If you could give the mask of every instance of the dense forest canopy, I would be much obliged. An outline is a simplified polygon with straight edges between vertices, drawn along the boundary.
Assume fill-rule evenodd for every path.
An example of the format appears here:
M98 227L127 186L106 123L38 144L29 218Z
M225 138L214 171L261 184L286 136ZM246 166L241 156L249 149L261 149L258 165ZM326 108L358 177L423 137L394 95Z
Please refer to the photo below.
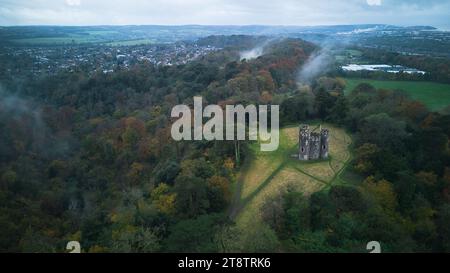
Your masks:
M386 251L400 252L419 251L450 251L450 177L448 141L450 130L450 115L431 112L422 104L397 91L376 89L369 85L360 85L348 96L344 96L345 80L330 75L316 78L311 84L299 86L297 82L298 71L320 47L299 39L278 39L267 44L262 55L254 59L240 60L240 52L266 41L266 37L234 36L212 36L200 42L223 48L184 65L160 66L144 63L110 73L96 73L92 75L82 69L40 77L2 74L0 97L0 250L8 252L62 252L69 240L80 240L85 252L258 252L262 251L333 252L363 251L366 243L376 238L387 245ZM308 197L289 188L280 190L280 195L268 200L262 212L266 224L243 239L226 213L233 194L233 185L242 163L251 153L246 142L240 142L240 153L236 153L236 143L229 141L174 142L170 136L171 108L180 103L191 105L196 94L202 96L205 104L281 104L281 124L297 124L311 120L327 121L346 128L354 137L354 159L349 170L360 179L354 185L336 186ZM232 243L236 239L243 243L238 246ZM276 214L264 213L276 210Z

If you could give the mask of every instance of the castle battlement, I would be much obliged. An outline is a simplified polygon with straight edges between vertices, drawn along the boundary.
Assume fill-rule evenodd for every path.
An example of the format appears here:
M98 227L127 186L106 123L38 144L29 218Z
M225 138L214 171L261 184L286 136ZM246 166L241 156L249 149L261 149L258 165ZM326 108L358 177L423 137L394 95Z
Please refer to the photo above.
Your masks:
M329 130L320 128L320 132L311 131L308 125L301 125L299 135L299 153L298 158L303 161L323 159L327 159L329 155Z

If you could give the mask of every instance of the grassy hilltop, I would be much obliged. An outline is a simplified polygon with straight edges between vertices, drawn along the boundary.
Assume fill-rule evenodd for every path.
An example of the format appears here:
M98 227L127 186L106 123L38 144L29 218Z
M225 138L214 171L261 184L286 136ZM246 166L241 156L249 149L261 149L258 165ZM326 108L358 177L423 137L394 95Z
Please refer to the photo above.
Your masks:
M351 137L342 129L326 123L324 126L330 129L330 159L312 162L301 162L291 156L298 152L298 144L299 130L298 126L284 128L280 130L280 145L277 151L265 153L260 151L258 143L252 144L252 156L244 165L239 175L234 198L230 211L231 217L236 220L238 227L247 230L247 225L254 225L261 222L260 209L266 199L277 194L283 188L290 186L302 192L308 196L316 191L325 190L332 185L346 183L341 176L347 164L351 159L351 154L349 149L352 142Z

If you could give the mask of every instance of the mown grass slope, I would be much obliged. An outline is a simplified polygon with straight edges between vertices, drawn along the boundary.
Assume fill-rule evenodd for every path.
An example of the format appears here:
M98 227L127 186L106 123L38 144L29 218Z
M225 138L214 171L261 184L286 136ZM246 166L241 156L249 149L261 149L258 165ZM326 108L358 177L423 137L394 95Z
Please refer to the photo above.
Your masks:
M260 223L261 219L260 210L265 200L269 197L277 194L288 185L302 192L307 196L317 191L329 188L331 185L345 183L341 177L341 174L345 168L346 164L351 160L351 154L349 150L352 141L350 136L342 129L325 123L325 126L330 129L330 159L313 162L303 162L291 157L298 151L298 142L299 126L285 128L281 130L280 137L280 146L278 150L273 152L261 152L258 142L252 145L252 156L245 163L239 175L234 198L230 211L231 218L235 220L238 226L244 231L252 225Z

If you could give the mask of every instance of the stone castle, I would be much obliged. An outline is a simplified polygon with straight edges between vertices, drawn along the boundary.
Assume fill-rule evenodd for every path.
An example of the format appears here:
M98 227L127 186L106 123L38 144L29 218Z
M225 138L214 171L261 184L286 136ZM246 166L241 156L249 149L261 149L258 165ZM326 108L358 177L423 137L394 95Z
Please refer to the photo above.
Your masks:
M312 130L311 131L308 125L300 125L299 142L299 152L298 156L299 160L305 161L312 160L327 159L329 156L329 129L324 129L320 126ZM318 129L319 127L319 132L314 132Z

